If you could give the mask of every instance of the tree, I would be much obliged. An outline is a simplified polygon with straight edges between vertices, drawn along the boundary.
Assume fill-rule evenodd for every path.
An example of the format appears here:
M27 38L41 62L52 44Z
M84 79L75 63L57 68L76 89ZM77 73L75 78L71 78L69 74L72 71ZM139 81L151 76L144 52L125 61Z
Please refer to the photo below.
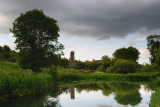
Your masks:
M100 63L100 65L97 70L104 72L106 72L106 68L107 70L108 66L109 68L112 63L112 59L110 58L109 57L109 56L102 56Z
M87 68L85 66L85 62L77 61L75 61L75 67L74 68L78 70L83 69Z
M3 47L1 45L0 47L0 53L4 52L3 51Z
M93 66L92 61L85 60L87 61L84 62L85 66L85 69L90 70L92 69L94 65Z
M140 53L139 53L138 49L135 48L131 46L127 48L121 48L116 50L113 54L114 57L118 59L122 59L135 61L136 62L139 58Z
M33 10L28 11L24 14L21 14L13 23L13 28L9 30L15 35L13 36L17 39L15 41L16 45L16 49L19 50L19 64L22 68L26 69L30 69L34 71L40 71L40 68L43 67L49 66L48 59L54 58L53 55L58 54L62 54L63 45L58 42L58 38L59 36L58 31L59 33L59 28L56 20L45 15L42 10L35 9ZM54 59L51 60L54 62Z
M160 44L160 35L151 35L147 37L147 48L149 51L151 56L150 59L151 63L154 63L156 60L157 56L157 52L159 48Z
M66 58L62 58L60 61L60 65L64 67L68 67L69 65L69 60Z
M135 62L130 60L118 59L120 60L116 60L114 64L112 66L108 67L106 71L108 72L106 73L117 73L124 74L131 73L135 73L138 67L138 64Z
M11 50L9 47L10 46L4 45L3 48L3 53L5 58L8 59L10 58L10 54Z

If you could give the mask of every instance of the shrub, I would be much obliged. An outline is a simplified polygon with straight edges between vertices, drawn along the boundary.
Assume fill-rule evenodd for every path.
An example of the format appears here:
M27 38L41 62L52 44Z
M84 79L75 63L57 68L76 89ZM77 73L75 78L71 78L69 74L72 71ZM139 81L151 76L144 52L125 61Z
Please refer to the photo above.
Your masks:
M57 73L57 68L54 66L50 66L48 69L48 74L50 74L53 78L54 81L61 79L60 78L58 71Z
M115 61L115 62L111 67L107 68L106 72L107 70L107 73L124 73L122 74L132 73L136 72L138 65L137 63L129 60L120 59L120 60Z
M140 72L156 72L160 71L160 67L155 64L150 65L148 64L144 65L140 70Z
M80 69L85 69L85 63L80 61L76 61L75 64L75 69L79 70Z
M100 65L96 70L96 71L105 72L105 70L103 66L104 65Z

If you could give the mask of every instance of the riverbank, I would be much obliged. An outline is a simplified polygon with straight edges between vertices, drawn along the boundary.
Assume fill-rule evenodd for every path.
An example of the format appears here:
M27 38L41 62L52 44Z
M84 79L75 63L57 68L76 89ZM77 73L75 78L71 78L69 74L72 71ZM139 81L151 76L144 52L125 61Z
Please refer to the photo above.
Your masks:
M2 62L0 62L0 101L4 101L8 99L17 97L28 96L42 93L42 91L47 89L51 87L55 84L56 81L61 82L65 82L82 81L80 80L87 81L120 81L124 82L128 81L133 82L150 82L155 88L160 86L160 80L159 78L160 74L159 72L147 73L142 73L122 74L109 74L97 72L92 73L90 72L80 72L73 69L65 68L59 68L52 67L45 69L43 69L43 72L37 73L33 72L30 70L24 70L18 67L19 66L14 63ZM149 107L155 107L157 106L152 106L158 104L155 99L159 100L160 98L160 94L158 90L160 90L159 88L157 88L156 93L152 95L150 104L151 106Z
M160 107L160 77L155 78L152 82L152 86L153 85L155 89L155 93L152 94L151 99L149 105L151 107Z
M0 99L1 101L5 101L7 99L15 97L20 97L30 95L42 93L40 92L45 89L50 87L53 83L53 79L52 76L46 73L35 73L30 70L23 70L19 68L16 64L12 63L4 62L0 62Z
M29 106L34 107L32 106L39 107L52 107L50 106L55 107L59 106L64 107L78 106L81 107L88 106L90 107L95 106L97 107L99 104L104 105L108 105L116 107L119 106L128 106L126 105L138 106L138 107L142 105L146 107L147 107L150 100L151 93L153 89L152 88L150 84L151 83L144 82L146 83L140 82L131 82L121 81L123 82L115 81L116 82L110 81L105 81L101 80L103 81L96 81L98 82L92 81L83 81L65 82L57 84L57 87L53 87L49 89L49 93L47 90L39 95L28 96L26 97L15 99L10 100L5 103L0 103L3 107L22 107L20 106L27 107Z
M126 74L114 74L98 73L60 73L60 81L70 81L85 80L99 80L114 81L135 81L140 82L145 81L149 82L153 80L155 77L160 76L160 73L147 73L149 74L144 73L140 73Z

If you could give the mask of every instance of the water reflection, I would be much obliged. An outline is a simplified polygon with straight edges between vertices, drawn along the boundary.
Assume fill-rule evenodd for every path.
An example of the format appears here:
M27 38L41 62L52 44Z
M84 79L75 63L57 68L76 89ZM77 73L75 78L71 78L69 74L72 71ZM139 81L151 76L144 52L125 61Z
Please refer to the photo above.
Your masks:
M86 91L87 93L86 92L85 94L88 94L88 98L90 95L89 93L93 93L94 95L93 91L95 92L96 90L99 94L100 93L99 90L101 90L101 92L104 96L109 97L113 99L115 100L118 105L118 107L121 106L125 105L130 106L135 106L139 107L143 105L143 107L148 107L147 101L148 102L150 101L148 100L145 102L144 100L142 105L141 102L143 98L140 92L141 89L141 91L145 91L146 94L149 90L148 98L146 99L150 99L150 94L151 96L150 89L151 91L150 85L143 85L138 84L134 83L120 82L114 82L100 83L96 83L92 82L94 83L84 83L74 84L72 85L76 88L76 92L78 93L77 97L81 95L82 94L85 96L82 92ZM66 97L68 95L64 95L66 96L62 98L61 99L61 100L66 99L64 100L68 99ZM87 98L88 102L86 103L96 103L89 100ZM60 101L62 105L64 101ZM63 88L63 85L59 86L62 88ZM71 91L70 90L70 94L71 96L72 95ZM83 97L80 100L84 99L85 98ZM74 91L74 96L76 96L75 93ZM143 86L143 90L142 90L142 86ZM77 104L78 102L79 98L77 101ZM111 105L113 106L112 103ZM112 97L113 95L113 98Z
M140 107L145 104L145 107L147 106L147 102L149 102L150 96L151 93L147 93L151 91L151 89L149 85L142 85L133 83L121 82L111 82L101 83L103 82L98 83L94 82L89 83L83 82L79 82L81 83L61 84L57 85L52 88L54 89L45 90L43 94L29 97L26 97L22 99L12 100L6 103L0 103L0 106L5 107L62 107L85 107L83 106L91 107L89 106L96 107L105 106L119 107L123 107L123 105ZM142 95L142 92L148 95L146 96ZM147 99L144 102L143 99Z
M102 90L103 95L108 96L114 92L115 96L114 99L120 104L126 105L130 104L130 105L134 106L140 103L142 99L142 98L139 92L140 86L140 85L128 83L122 82L110 82L108 83L95 83L83 84L75 85L76 89L77 87L77 92L79 92L79 93L85 90L90 91L95 91Z
M71 99L75 99L75 88L71 86L70 89L70 93Z
M114 87L113 91L115 92L115 97L114 99L120 104L126 105L130 104L130 105L134 106L140 103L142 99L142 98L139 92L140 86L141 85L133 84L124 83L114 84L113 82L112 87L113 89Z

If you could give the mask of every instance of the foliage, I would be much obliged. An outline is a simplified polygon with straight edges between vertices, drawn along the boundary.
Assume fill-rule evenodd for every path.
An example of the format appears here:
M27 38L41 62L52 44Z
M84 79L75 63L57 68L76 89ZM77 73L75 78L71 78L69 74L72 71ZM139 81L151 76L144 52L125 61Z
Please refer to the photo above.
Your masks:
M96 60L92 60L94 61L91 61L92 65L92 69L96 70L101 64L101 62ZM91 69L90 68L90 70L91 70Z
M75 73L75 69L73 68L64 68L60 66L58 66L57 69L58 72L61 73Z
M51 76L47 74L39 73L35 74L35 73L29 70L15 69L14 70L8 69L0 69L0 100L5 99L11 98L14 97L18 97L38 93L42 90L49 87L52 84L53 80Z
M54 81L56 81L60 79L59 73L57 72L57 68L54 66L50 66L48 69L48 75L49 73L52 77Z
M16 63L6 62L0 62L0 68L3 69L18 69L19 68Z
M60 61L60 66L64 67L68 67L69 65L69 60L66 58L62 58Z
M7 59L9 59L11 50L7 45L4 45L3 50L4 57Z
M92 61L85 61L84 64L85 64L85 68L83 69L91 70L93 68L93 64Z
M107 73L120 73L121 75L121 73L125 74L130 73L135 73L137 69L138 65L137 63L129 60L119 59L121 60L118 60L111 66L107 69Z
M140 70L140 72L148 72L146 73L151 72L159 72L160 71L160 67L158 65L154 64L150 65L151 64L145 64L147 65L143 65Z
M79 69L77 70L81 69L85 69L85 63L80 61L75 61L75 69Z
M160 35L151 35L147 37L147 48L149 51L151 56L150 59L151 63L154 63L156 61L157 57L157 52L159 48L160 44Z
M90 70L94 69L94 70L98 68L100 66L100 62L99 62L95 60L91 61L86 61L84 62L80 61L76 61L75 64L75 69L78 70L83 70L81 69L86 70Z
M149 107L160 107L160 88L158 87L155 92L156 93L152 93L151 98L149 105Z
M22 96L29 95L41 92L42 90L47 88L51 86L54 83L52 82L58 80L62 82L80 80L86 80L90 81L92 80L97 81L101 80L110 81L124 81L122 82L129 81L151 81L155 78L159 76L160 76L160 74L159 72L149 73L142 73L122 74L116 74L96 73L81 73L74 70L75 69L65 68L52 66L46 69L44 69L44 72L40 73L35 73L30 70L23 70L19 68L16 64L17 63L4 62L0 62L0 100L4 99L8 99L10 97L17 97ZM103 91L104 94L106 95L110 94L110 90ZM122 102L121 99L117 99L117 101L119 101L122 103L126 103L124 102ZM103 87L99 86L102 88L107 88L108 86ZM127 86L127 89L131 90L134 88L130 89ZM120 92L121 94L123 90L119 90ZM126 96L127 91L125 91L126 93L125 92ZM133 105L136 103L132 103ZM157 82L158 84L160 83L158 82ZM116 92L118 92L117 89ZM127 103L129 103L129 102L125 102ZM155 80L158 81L160 80ZM118 85L117 88L118 90Z
M69 69L65 70L64 68L64 70L60 69L61 72L59 72L60 76L60 81L68 81L83 80L103 80L107 81L105 80L110 81L152 81L155 77L160 76L160 73L159 72L151 73L133 73L129 74L131 73L127 74L114 74L98 73L90 73L89 72L87 73L71 71L73 70L71 68L70 71L71 72L67 72Z
M121 48L116 50L113 54L114 57L118 59L122 59L135 61L136 62L139 58L140 53L139 53L138 49L135 48L131 46L127 48Z
M106 72L106 69L111 66L112 62L113 63L112 59L107 56L102 56L100 63L100 65L97 70L99 71Z
M16 48L20 51L19 56L19 64L22 68L26 69L30 69L34 71L40 71L40 68L43 67L49 66L51 63L50 64L48 60L52 60L54 62L56 54L57 52L57 55L60 50L60 53L58 54L61 54L61 50L63 49L63 45L58 42L57 40L59 36L58 32L59 30L59 28L57 24L57 21L45 15L42 10L35 9L33 10L28 11L24 14L21 14L13 23L13 27L10 31L14 34L15 39L16 38L15 42L16 44Z
M9 46L6 45L2 46L4 47L0 46L0 60L3 61L16 62L17 56L17 51L16 53L13 49L12 51Z

